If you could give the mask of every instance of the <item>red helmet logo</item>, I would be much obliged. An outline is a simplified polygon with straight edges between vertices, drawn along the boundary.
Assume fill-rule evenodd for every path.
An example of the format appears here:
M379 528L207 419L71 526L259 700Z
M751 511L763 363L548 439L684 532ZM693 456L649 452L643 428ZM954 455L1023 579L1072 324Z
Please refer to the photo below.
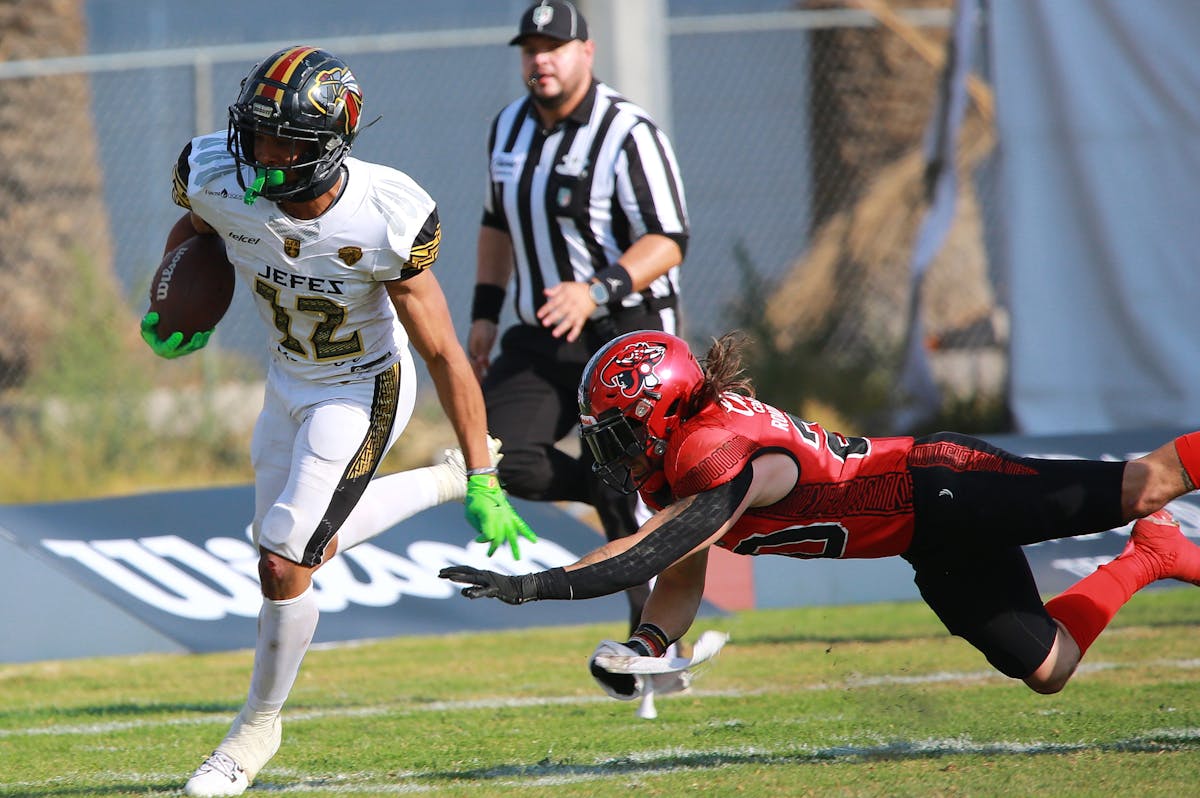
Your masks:
M598 377L601 384L607 387L618 389L623 396L630 399L638 397L644 389L653 389L661 384L661 380L655 373L654 369L663 359L666 353L666 346L660 343L640 341L625 346L601 367Z

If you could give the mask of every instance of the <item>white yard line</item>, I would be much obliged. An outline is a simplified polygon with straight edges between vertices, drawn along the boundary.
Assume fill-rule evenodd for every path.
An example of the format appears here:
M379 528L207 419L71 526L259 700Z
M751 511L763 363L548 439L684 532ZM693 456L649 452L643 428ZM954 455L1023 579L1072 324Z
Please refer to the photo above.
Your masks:
M1161 751L1166 742L1193 749L1200 741L1200 728L1163 728L1104 744L1043 742L981 741L963 737L894 741L872 745L850 743L840 746L817 747L800 745L723 747L708 749L673 748L630 753L620 757L598 760L590 764L542 764L501 767L475 774L473 781L480 785L488 783L499 786L530 787L574 784L612 778L647 777L671 772L704 771L745 764L794 766L810 764L853 763L885 756L891 759L955 755L1014 755L1075 753L1087 751ZM299 770L267 767L254 786L254 792L286 794L317 791L336 794L409 794L433 792L462 787L438 782L422 782L423 773L392 773L356 772L315 778ZM90 785L148 785L180 780L180 773L143 773L126 771L87 775ZM27 788L77 784L76 776L69 774L39 782L0 782L0 791L11 793ZM145 791L144 796L178 795L178 789Z
M704 771L739 765L798 765L842 762L851 763L883 756L894 758L952 755L1006 755L1100 751L1159 751L1166 747L1196 748L1200 743L1200 728L1159 728L1125 739L1101 744L1034 741L984 741L961 737L863 743L861 739L841 745L817 747L789 743L777 746L722 747L710 749L674 748L634 752L589 763L543 763L497 767L474 775L475 782L520 788L574 784L620 777L648 777L669 772ZM431 774L419 772L397 773L358 772L323 776L269 765L254 786L255 793L299 794L316 791L345 795L395 795L435 793L452 788L441 780L425 781ZM612 701L603 695L550 697L502 698L287 712L288 723L340 718L489 709L593 704ZM76 725L66 724L18 729L0 729L0 739L37 736L98 735L134 729L194 725L227 725L229 713L208 713L183 717ZM940 672L919 675L851 677L838 682L809 684L800 689L818 691L936 683L971 683L1006 680L1000 674L990 671ZM85 774L89 785L124 787L146 785L145 798L179 795L179 789L155 789L153 785L178 782L183 776L177 772L111 772ZM1176 659L1134 664L1092 663L1080 667L1084 673L1154 665L1188 670L1200 668L1199 659ZM76 788L81 774L68 773L38 782L0 782L0 793L20 794L21 790L59 785ZM692 689L693 697L741 697L780 694L783 690L707 691Z
M513 698L498 697L465 701L444 701L416 704L401 703L369 707L341 708L301 711L285 711L285 719L291 723L331 718L362 717L489 709L594 704L613 700L602 695ZM142 728L217 724L226 726L234 713L206 713L183 717L88 724L65 724L37 727L0 729L0 739L17 737L103 734ZM971 683L983 681L1009 681L995 670L967 672L938 672L918 675L859 677L851 677L839 682L810 684L798 689L816 691L938 683ZM1078 674L1152 666L1177 668L1186 670L1200 668L1200 659L1190 658L1126 664L1096 662L1080 664ZM707 691L693 688L689 695L696 697L742 697L793 692L766 688L753 690Z

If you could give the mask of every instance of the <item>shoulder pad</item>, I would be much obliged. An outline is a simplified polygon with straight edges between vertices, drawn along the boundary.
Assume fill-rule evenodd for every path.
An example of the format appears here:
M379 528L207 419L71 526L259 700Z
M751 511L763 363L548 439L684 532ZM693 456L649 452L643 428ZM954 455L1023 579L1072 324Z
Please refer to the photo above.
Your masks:
M668 452L666 471L674 495L679 498L705 491L730 481L743 471L753 455L761 446L758 442L734 430L713 424L701 424L690 428L686 425L680 432L683 437L673 452Z

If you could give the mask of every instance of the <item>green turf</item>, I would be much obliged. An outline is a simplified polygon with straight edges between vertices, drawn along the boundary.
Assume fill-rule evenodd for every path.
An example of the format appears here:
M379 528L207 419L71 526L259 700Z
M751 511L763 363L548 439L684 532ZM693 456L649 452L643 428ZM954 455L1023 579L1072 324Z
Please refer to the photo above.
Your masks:
M606 699L586 674L585 661L598 639L620 635L620 628L596 626L398 639L311 651L284 714L284 746L247 795L604 796L636 791L636 795L825 796L1178 796L1194 794L1200 781L1200 592L1172 588L1138 595L1094 646L1077 678L1058 696L1040 696L992 672L978 652L946 634L924 605L907 603L749 612L702 620L689 638L705 627L730 631L733 639L715 663L703 670L691 694L659 698L657 721L636 719L633 705ZM246 692L250 653L197 656L146 656L0 666L0 796L178 796L186 776L221 737Z

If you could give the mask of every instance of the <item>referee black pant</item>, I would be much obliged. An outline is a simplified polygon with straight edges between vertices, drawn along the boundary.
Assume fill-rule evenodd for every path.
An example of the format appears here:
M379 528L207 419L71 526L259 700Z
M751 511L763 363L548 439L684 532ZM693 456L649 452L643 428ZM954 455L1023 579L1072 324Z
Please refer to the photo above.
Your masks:
M577 342L554 337L548 329L520 323L506 330L501 339L500 350L483 383L489 432L503 442L498 476L509 494L531 501L578 501L594 507L609 541L632 534L639 527L635 517L636 494L626 495L608 486L592 474L592 457L584 446L577 456L556 446L571 435L578 444L578 390L583 371L592 354L616 335L641 329L663 329L659 313L632 310L600 323L589 323ZM628 590L631 630L637 626L650 587L646 585Z

